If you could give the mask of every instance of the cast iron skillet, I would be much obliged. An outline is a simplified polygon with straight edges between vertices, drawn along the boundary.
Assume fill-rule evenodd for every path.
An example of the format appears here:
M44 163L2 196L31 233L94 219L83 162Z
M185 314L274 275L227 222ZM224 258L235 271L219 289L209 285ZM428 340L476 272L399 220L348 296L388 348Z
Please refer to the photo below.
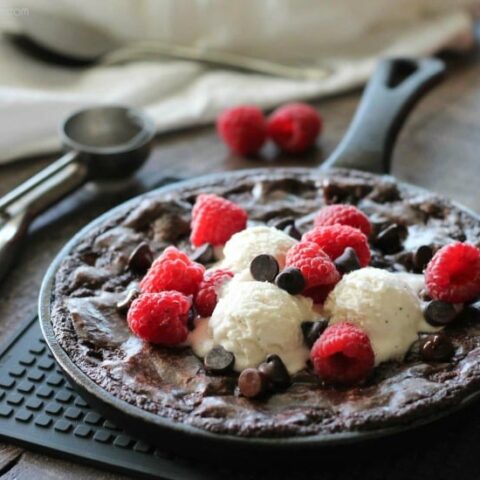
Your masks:
M198 455L213 454L217 456L220 451L223 455L247 453L277 454L284 450L307 451L321 447L346 444L398 433L433 421L450 413L452 409L407 425L391 427L370 431L338 433L276 439L270 438L248 438L212 433L167 419L141 409L117 398L100 387L80 370L69 358L56 339L50 318L51 302L56 272L61 262L86 234L113 214L129 207L138 197L101 216L78 233L61 251L47 272L41 290L39 304L39 316L44 337L56 360L72 384L87 401L105 415L134 435L163 448L184 452L188 449ZM444 63L435 59L410 60L405 59L382 61L365 89L360 105L345 137L328 160L322 165L322 169L333 167L353 168L378 173L388 173L392 149L397 135L407 115L417 100L440 79L444 71ZM174 190L180 186L200 184L205 181L228 176L235 178L237 172L210 175L178 183L156 190L153 194ZM480 396L478 391L452 410L457 410ZM252 175L258 174L260 170L251 170Z

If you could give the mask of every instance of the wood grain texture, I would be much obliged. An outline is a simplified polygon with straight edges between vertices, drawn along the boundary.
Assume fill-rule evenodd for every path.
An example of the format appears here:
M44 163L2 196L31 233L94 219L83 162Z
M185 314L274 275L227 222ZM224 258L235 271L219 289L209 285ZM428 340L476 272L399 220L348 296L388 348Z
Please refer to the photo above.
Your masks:
M83 465L77 465L70 462L39 454L30 452L25 452L18 463L15 464L10 470L0 477L3 480L92 480L96 479L107 480L127 480L129 477L113 473L99 471L98 469Z
M161 136L157 140L154 152L145 167L127 189L117 191L89 185L66 199L37 219L15 267L6 281L0 284L0 338L4 339L22 320L35 314L37 297L42 276L58 250L77 230L104 211L145 188L163 175L172 176L193 177L206 173L264 166L268 167L292 165L316 167L333 149L344 133L359 100L359 91L350 94L321 101L315 104L325 117L325 131L316 149L301 157L286 157L278 154L272 145L265 149L262 157L245 159L229 155L211 127L193 129ZM417 106L401 134L394 154L393 173L399 178L442 193L480 212L479 176L480 166L480 55L477 49L465 58L448 58L449 72L448 78ZM123 478L79 465L37 454L25 453L17 463L19 448L5 446L0 452L0 465L14 465L0 478L5 479L78 479L97 478L102 479ZM0 167L0 196L52 161L53 156Z
M0 444L0 475L11 470L20 460L23 453L23 449L19 447L12 445L4 444Z

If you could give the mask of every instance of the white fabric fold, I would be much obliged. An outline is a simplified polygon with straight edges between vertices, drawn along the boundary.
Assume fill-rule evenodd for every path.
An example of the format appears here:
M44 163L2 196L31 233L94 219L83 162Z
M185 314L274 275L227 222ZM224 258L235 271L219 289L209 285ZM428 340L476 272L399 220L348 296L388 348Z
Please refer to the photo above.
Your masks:
M359 10L357 0L342 0L310 3L312 9L307 10L308 0L258 2L249 0L229 10L221 0L189 0L183 3L164 0L140 0L136 2L120 2L113 0L75 2L66 0L36 0L33 8L28 0L7 3L3 0L0 10L0 23L6 31L20 28L15 19L14 5L25 8L24 13L31 14L39 5L55 14L78 15L127 42L141 37L177 43L185 42L247 54L252 51L252 44L259 45L256 54L266 58L278 58L282 51L278 44L280 37L285 44L302 50L313 63L328 66L332 73L322 80L302 81L205 67L199 63L187 61L139 61L123 65L74 68L51 64L29 56L4 39L0 43L0 163L10 162L23 157L57 151L60 147L57 129L62 119L73 110L90 105L106 103L122 103L143 108L154 118L159 132L212 122L222 109L239 104L256 104L267 110L286 101L316 99L360 86L367 80L379 58L387 56L424 56L448 48L465 49L472 44L472 20L464 7L468 2L445 0L414 1L410 0L373 0L361 3L364 7ZM244 32L235 21L248 22L249 18L244 11L254 4L259 11L252 25L245 24ZM210 31L212 19L204 14L210 8L217 27ZM137 16L133 17L132 3L137 5ZM337 30L331 27L331 22L337 23ZM259 25L266 31L258 32ZM409 8L408 14L401 11Z

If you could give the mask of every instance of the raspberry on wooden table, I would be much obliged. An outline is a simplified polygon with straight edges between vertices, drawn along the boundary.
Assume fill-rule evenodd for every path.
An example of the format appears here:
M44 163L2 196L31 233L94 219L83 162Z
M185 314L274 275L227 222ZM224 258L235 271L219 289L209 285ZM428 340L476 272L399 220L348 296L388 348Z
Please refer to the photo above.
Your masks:
M305 280L307 289L321 285L333 285L339 281L340 275L332 261L324 251L314 242L300 242L289 249L286 256L286 266L298 268L301 272Z
M329 326L317 340L311 349L311 358L315 373L328 383L341 384L356 384L366 379L373 369L374 365L374 353L368 335L357 326L347 322L342 322Z
M350 226L337 224L335 225L316 227L303 235L302 240L317 243L328 256L333 260L342 255L347 247L353 248L357 255L361 266L364 267L368 265L370 261L371 255L368 243L367 237L359 230Z
M162 255L155 260L140 283L140 290L144 293L152 293L170 290L174 290L182 293L186 295L191 295L196 293L204 275L205 267L192 261L184 252L179 251L176 247L171 246L166 248Z
M338 224L351 226L358 229L367 236L371 235L372 229L371 224L367 216L355 206L344 204L334 204L322 208L317 214L314 220L314 226L325 226Z
M290 103L279 108L272 113L268 119L267 128L268 134L273 141L277 144L280 149L288 153L301 153L313 146L317 137L321 131L323 122L317 111L309 105L302 103Z
M180 344L186 340L188 333L187 323L188 319L188 315L191 305L191 300L183 294L173 291L165 291L158 293L142 293L132 304L128 311L127 320L129 326L133 333L144 340L157 344L168 346Z
M205 274L204 278L195 297L194 305L197 312L201 317L207 317L211 316L217 303L217 295L218 289L234 276L233 272L226 269L218 269L209 271Z
M191 232L190 240L194 246L198 247L206 243L208 243L214 246L223 245L230 239L232 235L246 228L248 216L244 209L230 201L213 194L201 194L197 198L192 211Z
M457 242L442 247L433 257L428 264L425 273L425 280L428 292L433 299L453 303L468 302L475 299L480 296L480 249L469 243L463 243Z
M257 153L263 145L266 139L267 135L266 121L262 112L258 107L245 105L232 108L224 111L217 119L217 131L219 135L232 151L240 155L252 155Z

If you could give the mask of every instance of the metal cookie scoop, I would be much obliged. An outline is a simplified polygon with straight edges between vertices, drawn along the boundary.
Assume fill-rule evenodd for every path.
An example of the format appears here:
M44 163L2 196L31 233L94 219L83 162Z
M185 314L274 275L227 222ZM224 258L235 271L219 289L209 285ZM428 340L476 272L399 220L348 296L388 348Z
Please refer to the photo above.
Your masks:
M0 199L0 282L16 256L16 251L33 218L64 196L90 180L120 179L129 176L142 166L150 152L152 140L155 133L155 126L152 120L135 109L119 106L102 106L81 110L72 114L64 121L60 132L63 143L70 151L52 164L10 192Z

